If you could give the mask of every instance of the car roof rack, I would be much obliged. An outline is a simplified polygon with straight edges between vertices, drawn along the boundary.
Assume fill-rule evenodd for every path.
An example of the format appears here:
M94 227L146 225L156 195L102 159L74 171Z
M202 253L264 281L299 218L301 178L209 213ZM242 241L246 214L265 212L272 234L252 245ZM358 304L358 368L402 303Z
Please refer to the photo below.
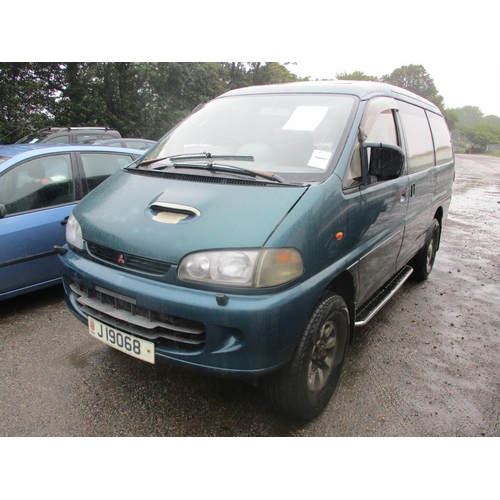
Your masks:
M39 130L39 132L44 131L61 131L65 130L69 131L74 130L104 130L102 131L113 130L109 127L96 126L80 127L58 127L52 126L54 127L47 127Z

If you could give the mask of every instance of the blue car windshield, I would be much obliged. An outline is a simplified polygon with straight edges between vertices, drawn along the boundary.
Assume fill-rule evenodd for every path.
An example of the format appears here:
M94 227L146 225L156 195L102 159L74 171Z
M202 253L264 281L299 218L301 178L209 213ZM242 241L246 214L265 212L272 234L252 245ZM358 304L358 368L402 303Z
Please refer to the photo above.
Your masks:
M144 159L144 168L159 168L163 163L168 169L168 164L178 162L182 155L203 155L231 159L223 162L250 170L278 175L288 181L321 181L332 171L344 144L358 103L357 98L349 95L296 93L298 94L264 94L222 97L210 102L187 118L160 140Z

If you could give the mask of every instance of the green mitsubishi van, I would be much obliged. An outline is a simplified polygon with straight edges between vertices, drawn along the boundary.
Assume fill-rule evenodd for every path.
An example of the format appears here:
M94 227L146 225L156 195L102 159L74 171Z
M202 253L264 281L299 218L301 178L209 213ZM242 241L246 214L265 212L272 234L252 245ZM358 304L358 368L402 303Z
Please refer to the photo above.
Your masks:
M325 409L338 383L348 348L357 327L366 324L412 274L422 281L431 273L450 202L454 175L454 159L449 130L437 106L403 89L378 82L307 82L251 87L231 91L197 108L139 159L107 180L77 205L67 224L67 245L59 249L67 306L96 339L147 363L165 363L262 384L270 403L283 414L303 419L312 419Z

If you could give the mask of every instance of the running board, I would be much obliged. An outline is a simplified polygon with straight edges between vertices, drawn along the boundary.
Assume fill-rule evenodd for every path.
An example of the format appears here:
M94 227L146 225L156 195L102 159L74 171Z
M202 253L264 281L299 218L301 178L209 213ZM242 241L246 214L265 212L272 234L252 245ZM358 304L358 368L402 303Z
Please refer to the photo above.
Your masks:
M361 327L367 324L373 317L390 299L400 288L413 272L413 268L406 265L389 281L381 288L378 292L356 315L355 327Z

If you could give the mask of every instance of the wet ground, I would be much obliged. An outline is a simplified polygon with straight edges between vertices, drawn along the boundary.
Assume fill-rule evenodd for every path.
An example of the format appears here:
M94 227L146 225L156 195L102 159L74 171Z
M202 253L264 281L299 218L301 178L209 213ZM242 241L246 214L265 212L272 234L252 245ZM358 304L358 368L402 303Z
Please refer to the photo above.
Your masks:
M170 367L143 363L105 346L89 336L85 327L65 309L62 290L58 287L0 303L0 436L456 436L500 436L500 158L458 154L454 197L433 272L425 284L409 281L369 324L362 329L351 348L339 388L323 414L308 424L291 422L274 413L267 405L260 389L233 381L209 378Z

